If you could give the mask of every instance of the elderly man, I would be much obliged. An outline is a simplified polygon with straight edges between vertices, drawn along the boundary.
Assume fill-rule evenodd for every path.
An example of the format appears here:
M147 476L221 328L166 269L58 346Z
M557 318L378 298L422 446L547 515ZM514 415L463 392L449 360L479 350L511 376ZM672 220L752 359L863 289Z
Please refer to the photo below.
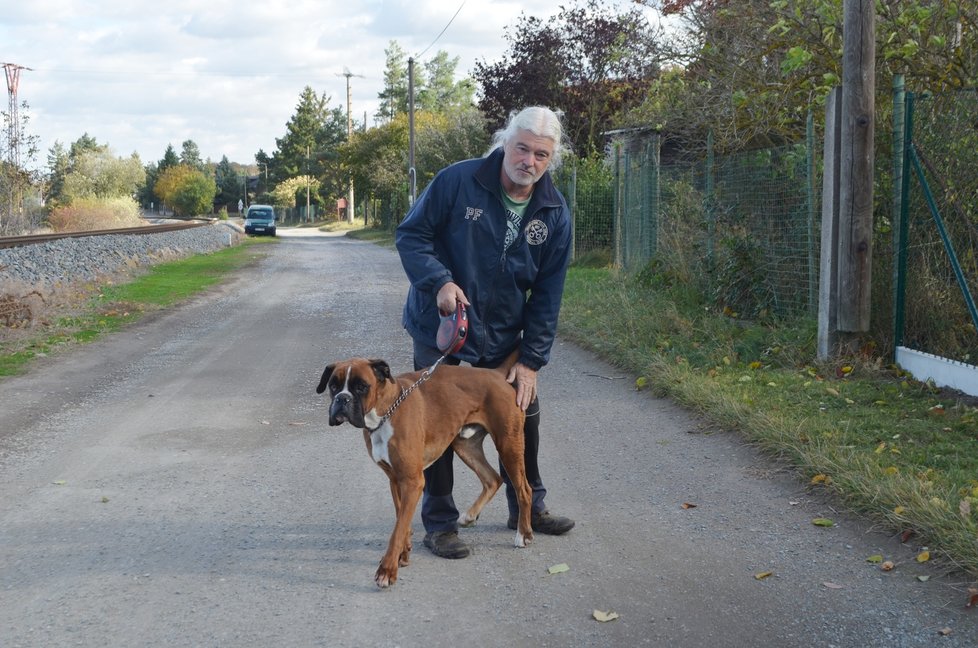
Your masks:
M554 339L571 244L571 225L568 205L553 183L549 171L559 167L564 148L560 118L547 107L530 107L511 115L506 127L496 133L487 157L458 162L440 171L419 198L396 231L396 245L411 285L403 312L403 324L413 339L415 369L431 366L441 355L435 345L440 312L454 312L459 301L467 307L469 330L464 347L444 362L455 364L465 361L476 367L496 367L516 348L520 358L509 374L518 404L526 413L525 434L526 475L533 491L532 527L535 532L556 535L567 533L575 521L548 513L544 503L546 494L537 463L539 436L538 371L547 364ZM458 536L459 513L453 499L453 452L450 448L426 470L421 516L426 532L424 543L438 557L465 558L471 550ZM512 486L502 467L509 509L508 527L515 530L518 507Z

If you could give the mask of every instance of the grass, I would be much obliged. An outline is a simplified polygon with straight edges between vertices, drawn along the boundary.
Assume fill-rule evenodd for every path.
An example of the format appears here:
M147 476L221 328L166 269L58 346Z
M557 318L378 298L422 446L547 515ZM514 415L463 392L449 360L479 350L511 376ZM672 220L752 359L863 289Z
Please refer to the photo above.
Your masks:
M978 571L978 401L916 381L880 359L865 354L831 364L815 364L815 327L812 321L780 322L764 325L734 320L710 309L680 285L620 276L608 269L575 267L569 272L561 315L561 334L598 353L634 376L637 389L648 388L671 398L722 426L734 429L765 452L789 463L812 489L825 489L894 534L900 534L974 576Z
M92 342L135 321L146 313L177 304L223 281L227 275L252 262L260 252L261 245L275 242L271 240L248 239L244 244L205 255L199 255L153 266L131 281L99 285L79 286L69 313L42 320L29 329L0 342L0 377L22 374L36 358L50 355L73 345Z

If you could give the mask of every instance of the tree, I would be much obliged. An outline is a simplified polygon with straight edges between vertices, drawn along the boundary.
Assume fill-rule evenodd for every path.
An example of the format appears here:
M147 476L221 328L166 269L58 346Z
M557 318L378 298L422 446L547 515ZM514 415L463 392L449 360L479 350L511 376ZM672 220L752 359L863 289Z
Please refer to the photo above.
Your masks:
M466 78L455 82L455 72L460 57L449 58L447 52L439 50L434 58L424 63L425 81L417 95L416 110L424 110L432 112L441 112L453 109L473 105L474 85L472 79Z
M213 208L213 201L217 191L215 181L203 172L192 168L186 165L176 165L165 169L161 172L154 188L156 195L173 209L174 213L179 216L191 216L211 212Z
M217 195L214 202L223 205L230 205L235 203L242 194L240 174L236 171L228 159L225 154L215 168L215 182L217 189Z
M278 184L275 189L271 194L273 198L273 205L285 207L295 207L300 203L305 204L306 194L307 191L315 195L319 188L319 181L310 176L302 175L284 181Z
M408 112L408 92L409 88L408 71L406 61L406 54L397 41L392 40L385 51L386 59L386 65L384 75L384 90L377 95L381 101L375 117L380 123L388 123L398 114L404 114Z
M198 145L192 140L188 139L182 143L182 149L179 159L180 163L200 171L204 171L205 163L201 158Z
M123 197L133 198L145 180L145 171L139 157L135 153L128 158L116 157L108 147L99 147L95 149L84 149L72 160L68 171L64 177L59 201L65 204L70 204L79 198L90 198L104 200Z
M602 133L615 127L621 114L640 103L658 74L661 57L658 46L660 36L648 23L641 11L636 8L617 14L597 0L588 0L575 7L563 7L555 18L545 21L523 14L514 30L506 32L511 49L498 63L477 62L474 76L483 88L479 105L494 128L501 127L510 111L530 105L541 104L563 112L566 130L576 152L583 156L604 150L604 137Z
M180 159L177 155L171 144L168 144L163 157L157 164L157 170L161 173L167 169L176 166L180 164Z

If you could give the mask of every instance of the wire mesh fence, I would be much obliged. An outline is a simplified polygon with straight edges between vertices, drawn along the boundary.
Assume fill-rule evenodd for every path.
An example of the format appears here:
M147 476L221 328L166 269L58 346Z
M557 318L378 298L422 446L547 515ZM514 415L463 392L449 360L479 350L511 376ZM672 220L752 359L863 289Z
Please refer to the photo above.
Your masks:
M922 183L916 175L909 179L906 205L905 286L902 306L904 346L972 364L978 364L978 334L961 282L973 296L978 292L978 173L978 91L967 90L933 95L911 95L913 110L911 139L925 179ZM915 173L909 167L904 173ZM928 193L933 204L928 206ZM947 238L942 239L941 228Z
M703 158L696 161L664 161L660 135L651 131L616 140L602 170L577 167L575 187L562 180L561 187L572 192L575 224L575 256L602 248L615 265L630 273L648 268L704 291L723 310L744 317L815 315L817 304L819 243L818 166L812 137L796 145L718 156L708 141Z

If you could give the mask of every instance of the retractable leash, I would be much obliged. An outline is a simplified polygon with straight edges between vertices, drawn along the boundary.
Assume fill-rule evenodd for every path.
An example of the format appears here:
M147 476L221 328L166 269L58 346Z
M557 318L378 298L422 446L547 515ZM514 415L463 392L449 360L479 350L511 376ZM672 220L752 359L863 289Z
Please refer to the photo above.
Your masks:
M420 377L413 385L402 391L375 428L367 428L373 431L380 428L391 417L398 406L406 399L409 394L429 379L438 366L450 355L459 351L463 347L467 337L468 327L467 316L464 304L457 302L455 312L446 315L439 312L441 321L436 336L436 345L443 355L427 369L423 371Z

